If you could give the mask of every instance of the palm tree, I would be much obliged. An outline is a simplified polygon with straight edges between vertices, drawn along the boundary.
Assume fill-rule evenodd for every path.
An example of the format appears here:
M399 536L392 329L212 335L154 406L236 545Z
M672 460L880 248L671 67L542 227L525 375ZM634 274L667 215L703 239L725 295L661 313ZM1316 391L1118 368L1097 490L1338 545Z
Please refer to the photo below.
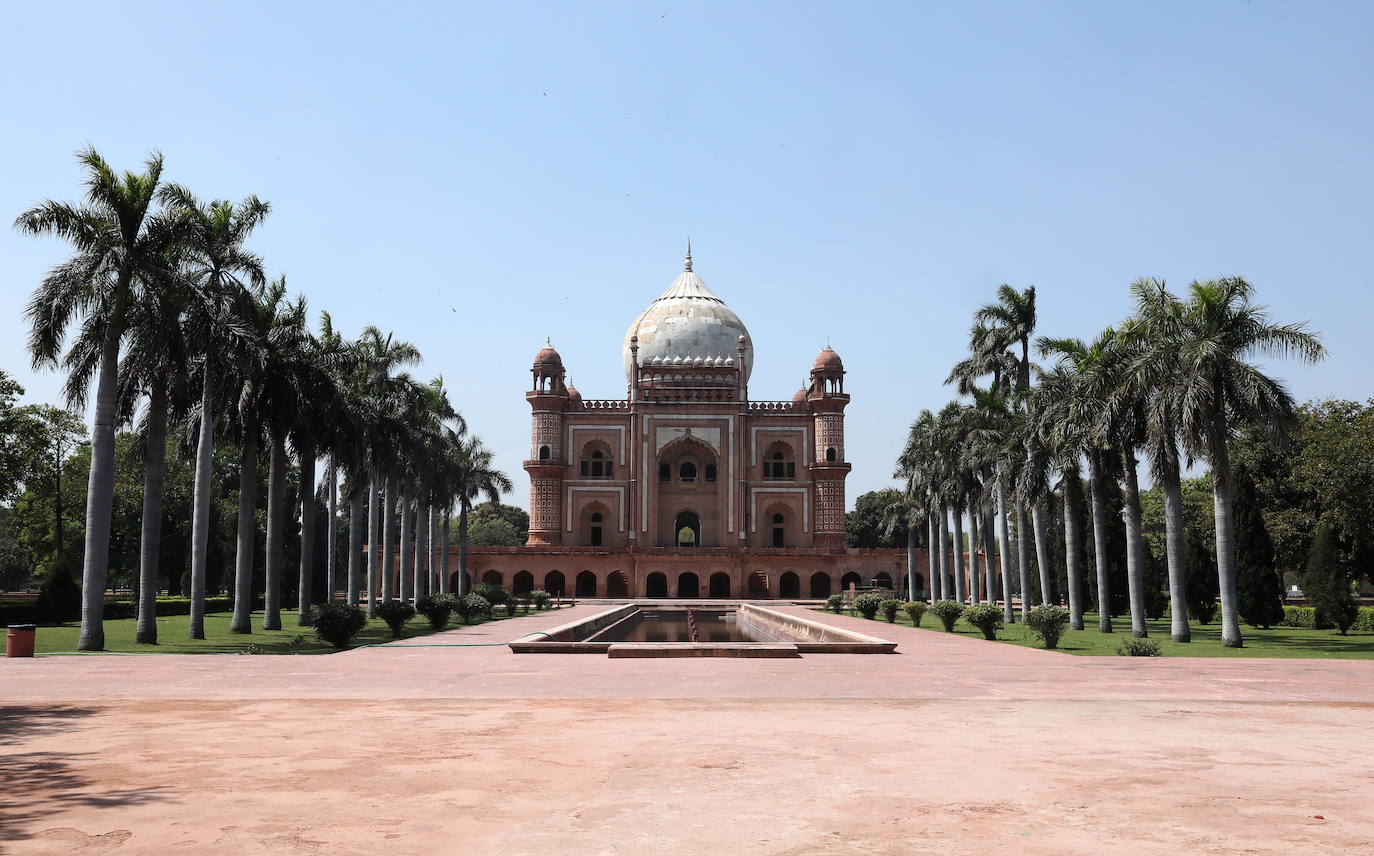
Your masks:
M1261 425L1276 439L1282 436L1293 414L1293 400L1284 385L1247 360L1252 355L1293 356L1311 364L1325 357L1325 348L1304 323L1274 324L1266 308L1252 302L1254 287L1240 277L1229 277L1212 281L1191 283L1182 315L1181 334L1171 341L1161 341L1141 368L1157 377L1167 373L1159 366L1172 362L1177 372L1168 392L1187 453L1210 464L1214 496L1216 547L1222 619L1222 642L1225 647L1243 646L1237 609L1232 477L1228 443L1239 424Z
M459 567L460 581L468 579L467 553L468 549L468 519L474 503L483 494L493 503L499 503L501 495L513 489L513 483L505 474L493 466L494 453L484 445L479 437L471 436L457 441L450 447L449 472L451 488L459 510L458 538L459 542Z
M45 201L19 215L14 226L29 235L61 237L73 245L73 256L50 269L31 297L25 315L31 326L28 346L34 367L56 366L69 327L79 317L83 337L100 341L94 413L82 584L82 622L78 650L104 649L103 616L114 483L114 439L118 400L118 361L130 306L140 301L144 287L166 273L170 262L168 251L177 241L177 221L153 210L163 167L161 155L155 152L146 160L144 172L117 174L93 148L78 152L78 160L86 172L85 204ZM84 392L75 396L68 395L76 402L84 400Z
M192 519L189 639L203 639L206 576L208 558L215 417L223 394L221 377L226 367L243 361L242 349L258 347L249 325L255 314L249 288L261 288L266 282L260 258L242 248L245 241L271 210L268 204L250 195L237 205L220 199L204 205L183 187L168 184L162 191L162 200L182 223L178 273L197 298L190 302L184 324L186 341L198 346L200 405L195 421L197 427L196 460Z
M1160 486L1164 501L1165 537L1171 612L1171 638L1177 642L1190 642L1191 636L1185 592L1187 575L1177 411L1171 392L1176 384L1176 364L1171 360L1151 360L1151 353L1166 342L1177 342L1183 334L1184 305L1156 279L1141 279L1132 284L1136 313L1123 324L1116 341L1118 353L1117 368L1107 385L1112 389L1112 407L1143 408L1145 420L1145 448L1155 482Z
M974 315L975 324L984 325L998 331L1000 340L1018 344L1021 354L1015 365L1015 388L1022 393L1030 387L1031 364L1029 359L1031 338L1036 328L1037 316L1035 285L1029 286L1022 292L1004 283L997 291L997 302L983 306Z

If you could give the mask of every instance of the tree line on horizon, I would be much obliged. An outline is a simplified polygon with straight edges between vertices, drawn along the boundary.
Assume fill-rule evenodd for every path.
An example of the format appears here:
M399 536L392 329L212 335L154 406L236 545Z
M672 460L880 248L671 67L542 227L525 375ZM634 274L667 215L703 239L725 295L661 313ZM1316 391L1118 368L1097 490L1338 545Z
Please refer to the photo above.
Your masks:
M456 508L460 569L465 571L468 515L481 495L496 503L512 484L454 407L441 377L423 383L406 370L422 361L418 348L370 325L348 340L321 311L318 330L312 330L305 296L289 297L285 277L267 278L262 259L244 245L271 212L269 204L251 195L238 202L201 200L185 187L164 181L162 155L151 154L141 172L117 172L92 148L77 154L86 177L82 202L43 201L18 216L14 226L28 235L58 237L71 245L71 255L48 271L26 305L32 366L64 371L66 408L10 408L0 431L34 439L24 460L1 458L0 489L13 490L29 472L28 488L42 487L52 468L32 466L43 455L84 458L85 491L80 554L80 650L104 649L103 616L112 549L137 550L137 639L156 643L155 598L163 571L164 505L169 465L189 471L189 536L183 561L191 604L189 637L204 638L204 603L211 550L232 551L233 632L247 632L255 596L263 599L263 629L280 629L287 524L298 519L297 620L310 623L313 603L334 599L341 547L346 555L345 597L350 604L415 598L448 589L448 519ZM63 489L53 484L54 543L37 544L48 585L74 582L76 559L63 544ZM113 531L117 469L136 460L143 474L138 532ZM226 476L233 480L232 522L215 534L230 543L211 543L212 498L229 492ZM95 390L88 444L76 412ZM320 513L347 531L347 538L320 537ZM312 583L317 543L325 548L323 591ZM15 399L18 386L2 375L1 399ZM389 572L398 549L401 570L398 591ZM60 433L66 449L54 452L49 441ZM435 542L441 543L439 568L433 561Z
M1191 283L1181 297L1153 278L1132 284L1132 314L1090 341L1036 335L1036 288L999 287L997 299L974 312L967 353L945 379L960 395L937 412L924 409L910 427L894 474L902 484L878 502L884 534L906 533L908 547L930 544L929 599L1002 603L1005 621L1014 621L1011 594L1020 593L1022 621L1031 605L1067 602L1071 628L1080 629L1089 604L1097 605L1099 631L1111 633L1113 614L1129 613L1132 636L1147 636L1146 616L1169 612L1173 640L1190 641L1189 612L1206 623L1219 603L1223 645L1242 647L1241 619L1264 628L1282 619L1283 568L1295 573L1320 614L1337 625L1355 610L1352 585L1369 569L1374 539L1365 511L1374 497L1374 403L1319 402L1297 407L1285 385L1252 361L1256 356L1293 357L1314 364L1327 352L1305 324L1276 324L1242 277ZM1154 487L1142 490L1138 466L1144 458ZM917 590L914 548L909 553L910 589ZM1195 463L1206 467L1204 479L1182 477Z

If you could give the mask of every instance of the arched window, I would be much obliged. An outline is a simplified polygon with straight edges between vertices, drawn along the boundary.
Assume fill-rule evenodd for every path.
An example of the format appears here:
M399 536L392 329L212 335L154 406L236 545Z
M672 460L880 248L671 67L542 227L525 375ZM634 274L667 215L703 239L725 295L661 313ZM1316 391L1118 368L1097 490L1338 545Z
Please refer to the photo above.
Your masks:
M592 478L597 479L613 477L613 465L610 455L599 449L593 449L588 457L585 452L580 464L580 474L582 478Z
M661 463L659 466L659 480L662 482L667 482L671 480L671 466L667 463Z
M593 512L590 517L590 546L598 547L602 545L602 524L603 520L601 512Z
M706 464L704 468L704 478L706 482L711 483L716 481L716 464Z
M697 469L696 464L691 461L685 461L680 464L679 471L680 480L684 482L695 482L697 477Z
M539 460L549 460L551 456L551 448L547 445L541 445L538 454Z
M833 462L837 460L837 450L833 447L828 447L826 451L826 461Z
M772 532L772 547L784 547L786 534L785 521L784 515L780 513L775 513L772 518L773 529Z
M796 462L791 459L790 449L782 444L776 444L766 458L763 467L763 475L765 479L796 479Z

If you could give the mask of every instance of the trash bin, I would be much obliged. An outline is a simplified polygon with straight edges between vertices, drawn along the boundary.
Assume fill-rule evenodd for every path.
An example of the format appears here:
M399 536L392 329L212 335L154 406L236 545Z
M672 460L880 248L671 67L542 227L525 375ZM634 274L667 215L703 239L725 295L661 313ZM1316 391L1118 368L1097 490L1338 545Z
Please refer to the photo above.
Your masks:
M6 658L25 657L33 657L35 648L36 625L32 624L24 624L20 625L10 625L7 630L6 653Z

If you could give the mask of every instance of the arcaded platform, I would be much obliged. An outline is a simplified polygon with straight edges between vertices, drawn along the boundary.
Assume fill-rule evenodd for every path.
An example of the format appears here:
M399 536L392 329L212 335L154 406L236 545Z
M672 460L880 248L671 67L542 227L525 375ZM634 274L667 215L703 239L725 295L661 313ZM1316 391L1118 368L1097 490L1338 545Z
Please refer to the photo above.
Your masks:
M185 656L49 658L0 662L0 768L7 784L0 805L0 853L576 854L884 854L978 852L1045 854L1374 852L1374 783L1367 751L1374 737L1374 663L1344 661L1083 658L882 625L900 653L882 657L826 654L792 659L626 659L512 654L505 641L604 607L587 605L371 649L316 657ZM872 631L869 621L829 616L826 621Z

